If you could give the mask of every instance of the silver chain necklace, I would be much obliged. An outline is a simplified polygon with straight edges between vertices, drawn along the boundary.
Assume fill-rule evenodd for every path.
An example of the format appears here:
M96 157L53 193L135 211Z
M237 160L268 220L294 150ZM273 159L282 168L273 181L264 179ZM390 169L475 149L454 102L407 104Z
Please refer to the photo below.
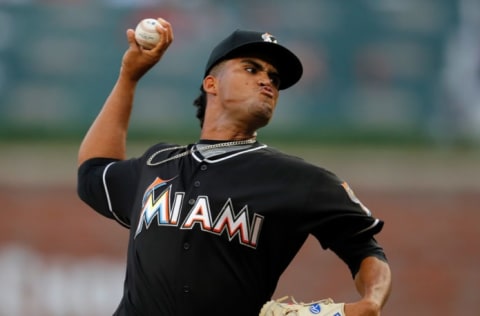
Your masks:
M147 166L157 166L167 162L173 160L180 158L192 153L199 151L199 150L195 144L190 150L187 150L171 157L165 159L158 162L152 162L155 157L161 153L178 149L184 149L188 146L176 146L162 149L152 154L147 161ZM251 139L235 141L225 142L209 145L202 147L202 151L205 151L213 149L226 147L240 145L245 145L252 144L256 142L256 138L251 138Z

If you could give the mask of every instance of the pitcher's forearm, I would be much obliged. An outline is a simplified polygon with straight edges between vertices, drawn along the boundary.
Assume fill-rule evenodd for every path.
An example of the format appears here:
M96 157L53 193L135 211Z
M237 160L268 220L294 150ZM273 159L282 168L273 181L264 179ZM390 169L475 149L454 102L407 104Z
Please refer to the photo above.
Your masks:
M391 272L388 264L385 262L374 257L369 257L364 259L358 272L355 279L355 283L358 291L364 299L374 303L380 307L380 308L384 306L389 296L391 289Z
M125 159L126 153L126 142L127 134L133 103L136 82L127 79L123 76L120 76L98 115L85 136L81 144L78 155L78 165L91 158L98 157L121 159Z
M109 96L105 102L101 111L85 136L80 147L78 154L78 165L91 158L98 157L120 159L125 159L126 155L126 141L128 128L133 104L135 89L138 82L143 76L147 72L157 63L173 40L173 35L171 27L169 23L163 19L159 18L156 28L160 35L160 40L155 47L149 50L142 49L137 43L135 39L135 33L133 29L129 29L125 32L129 43L129 47L123 56L119 77Z

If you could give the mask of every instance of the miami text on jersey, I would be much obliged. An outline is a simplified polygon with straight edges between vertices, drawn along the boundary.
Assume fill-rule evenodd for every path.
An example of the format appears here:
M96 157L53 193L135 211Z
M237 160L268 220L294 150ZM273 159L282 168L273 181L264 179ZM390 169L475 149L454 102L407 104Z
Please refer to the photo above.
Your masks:
M168 182L157 177L145 191L142 202L142 209L135 234L135 238L141 233L144 228L148 229L156 217L158 226L176 226L182 229L194 229L196 226L204 232L220 235L226 233L231 242L237 236L240 244L250 247L256 248L264 217L256 213L253 214L252 222L250 222L250 216L247 204L237 213L234 210L232 201L229 197L214 220L212 214L208 196L198 196L182 223L179 222L183 203L186 192L175 192L172 202L170 198L171 196L172 186Z

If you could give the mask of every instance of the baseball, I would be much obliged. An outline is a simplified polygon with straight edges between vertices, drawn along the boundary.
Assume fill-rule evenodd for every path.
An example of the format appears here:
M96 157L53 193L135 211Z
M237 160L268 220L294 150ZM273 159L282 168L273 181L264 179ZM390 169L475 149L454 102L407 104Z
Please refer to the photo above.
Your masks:
M157 32L156 27L159 23L156 19L150 18L141 20L136 27L135 32L135 39L139 45L146 49L151 49L156 46L156 45L160 40L160 34Z

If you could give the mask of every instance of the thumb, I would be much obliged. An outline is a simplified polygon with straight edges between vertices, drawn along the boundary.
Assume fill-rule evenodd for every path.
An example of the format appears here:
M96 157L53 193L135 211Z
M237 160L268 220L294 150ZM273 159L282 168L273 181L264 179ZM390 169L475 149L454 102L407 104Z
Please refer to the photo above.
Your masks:
M132 29L127 29L126 34L128 43L129 43L130 48L139 49L138 43L136 42L135 37L135 31Z

